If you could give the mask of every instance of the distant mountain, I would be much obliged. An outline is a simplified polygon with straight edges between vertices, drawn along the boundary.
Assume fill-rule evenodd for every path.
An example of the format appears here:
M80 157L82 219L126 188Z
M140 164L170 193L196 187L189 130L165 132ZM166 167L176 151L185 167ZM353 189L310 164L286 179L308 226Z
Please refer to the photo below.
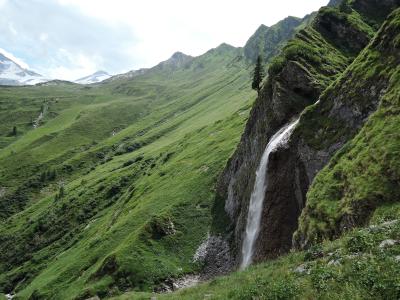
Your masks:
M65 80L53 79L55 80L50 80L43 82L37 84L37 86L50 86L67 85L75 85L76 83L69 81Z
M84 84L89 84L98 83L103 81L111 77L111 75L104 71L98 71L94 73L85 77L75 80L75 83Z
M181 52L175 52L169 59L158 64L158 65L153 68L155 69L166 70L171 71L179 69L183 67L183 68L189 65L193 59L193 57L185 54Z
M144 75L153 72L172 72L179 69L183 68L188 67L194 58L181 52L175 52L170 58L162 62L151 68L144 68L130 71L126 73L120 74L114 76L110 76L106 81L107 82L123 79L132 79L138 76Z
M4 55L5 54L0 53L0 85L32 85L43 82L48 81L43 76L30 70L26 69L22 67L11 59Z
M126 73L115 75L105 80L105 82L109 82L121 79L131 79L140 75L142 75L146 74L149 69L147 68L143 68L138 70L133 70Z

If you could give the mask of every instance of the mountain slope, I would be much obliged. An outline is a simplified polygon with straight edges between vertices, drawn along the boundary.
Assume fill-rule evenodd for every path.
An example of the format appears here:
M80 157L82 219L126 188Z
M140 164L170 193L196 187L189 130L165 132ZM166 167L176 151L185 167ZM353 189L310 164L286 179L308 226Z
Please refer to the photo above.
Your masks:
M0 54L0 85L33 85L42 82L46 80L43 76L34 72L23 68L19 65L1 53Z
M21 97L34 104L36 93L44 97L47 112L40 126L19 137L0 152L2 197L3 213L7 220L1 224L1 285L8 292L17 288L22 298L29 298L32 293L39 297L71 299L81 295L116 293L127 288L148 290L165 278L193 271L198 267L191 259L198 245L206 234L214 180L234 146L254 95L249 86L250 76L239 49L223 50L217 49L194 60L189 69L172 67L155 68L148 74L129 80L115 81L91 88L64 85L2 90L3 100ZM199 219L195 226L187 223L193 217ZM180 257L171 256L176 250L181 253ZM163 229L173 223L173 230ZM38 111L42 102L36 103ZM211 148L215 155L209 156Z
M394 137L381 156L395 157L397 149L396 136L398 71L383 72L397 63L398 37L398 14L373 38L383 19L398 4L392 0L380 1L380 12L374 15L377 2L370 0L351 0L337 8L322 8L309 26L299 28L295 37L270 64L269 75L254 106L255 92L250 89L252 67L243 49L223 44L198 57L191 57L179 52L153 68L112 77L98 85L83 86L64 82L32 87L0 87L0 94L0 254L0 285L2 293L16 293L18 299L87 299L93 297L108 298L131 290L125 297L149 299L152 291L161 291L172 286L175 279L204 271L206 277L232 270L240 262L240 250L248 203L259 159L270 137L281 127L301 114L300 121L286 147L272 154L267 179L273 183L267 190L268 199L255 262L282 254L291 248L291 239L306 198L306 192L314 177L336 151L355 136L378 104L371 95L382 92L384 109L371 119L372 133L382 129L383 117L389 114L387 131ZM399 254L397 245L383 256L379 246L383 239L398 239L399 229L393 225L390 230L353 232L342 240L288 256L230 277L219 279L195 289L162 296L171 299L235 298L239 299L266 298L366 297L396 298L398 284L393 259ZM320 224L318 213L338 207L324 202L330 186L341 185L333 180L337 161L342 170L348 165L339 156L320 176L322 196L310 189L314 198L304 212L297 240L301 246L308 246L309 237L331 237ZM362 164L379 156L367 156L360 152L365 139L372 139L369 132L349 145ZM385 206L373 214L373 222L385 230L388 225L381 224L388 216ZM396 159L391 159L395 167L380 173L397 180ZM289 34L268 49L271 54L281 49ZM368 264L355 264L355 252L368 258ZM357 100L348 103L340 97L342 91ZM346 208L350 207L346 198L334 200ZM208 252L205 258L197 251L201 244ZM379 73L381 79L372 90L368 78L375 82ZM399 218L398 210L390 208L389 216ZM333 254L344 264L329 263ZM361 179L347 186L358 193L356 185ZM256 49L261 39L256 38L251 48ZM373 286L369 277L372 271L375 276ZM379 269L388 270L388 274L379 274ZM343 212L333 210L333 218ZM306 262L305 268L292 272Z
M338 83L326 92L326 96L321 99L320 108L316 107L303 117L314 115L320 111L329 111L325 121L325 132L343 132L342 136L314 136L308 132L304 135L306 143L314 145L317 139L325 140L324 148L332 144L343 145L364 123L371 112L377 110L368 120L358 135L346 144L332 159L326 168L317 175L307 196L307 204L301 218L296 238L299 245L304 247L327 238L333 238L352 227L364 225L377 207L396 203L399 198L399 167L395 158L400 148L397 131L400 125L398 116L400 84L400 58L399 51L400 29L399 25L400 11L393 13L380 31L378 36L354 63ZM334 90L341 90L340 97L335 95Z
M102 297L117 294L128 289L151 291L167 279L198 271L201 265L193 260L196 249L207 235L211 220L210 214L216 179L236 145L255 95L250 86L252 67L243 55L243 49L223 44L198 57L192 57L178 53L153 68L110 78L99 85L84 86L63 82L32 87L17 88L7 87L0 88L1 122L4 133L0 138L0 218L0 285L4 292L17 293L21 299L36 298L84 299L96 294ZM17 130L17 135L12 135L14 126Z
M252 109L249 119L239 145L221 176L217 186L217 195L214 208L214 235L210 238L219 240L213 247L206 261L206 272L212 274L224 273L240 264L242 243L246 224L249 201L254 184L256 171L261 157L269 139L283 126L299 116L306 107L315 103L325 89L337 79L363 48L367 46L374 33L374 27L370 26L366 21L371 19L357 11L355 6L349 10L326 7L320 10L310 25L299 31L293 39L283 48L283 53L273 60L268 71L269 77ZM324 160L317 165L309 164L299 159L296 146L272 153L266 175L268 184L265 196L260 233L256 242L255 262L278 256L292 248L292 236L298 225L298 219L304 204L308 187L316 173L329 160L329 155L323 156ZM309 156L317 159L321 157L320 153L314 153ZM311 131L323 125L312 123ZM220 250L230 255L219 256ZM390 3L385 12L390 12ZM309 168L315 171L310 176ZM290 154L293 148L294 155Z
M89 84L98 83L103 81L111 77L107 72L103 71L97 71L97 72L79 79L75 80L75 83L84 84Z
M307 202L300 221L300 227L295 239L307 241L308 251L293 252L278 259L264 263L196 287L160 297L162 299L203 299L209 295L216 299L398 299L400 294L399 287L400 220L399 185L400 167L397 160L400 149L398 134L400 123L399 115L400 101L400 51L400 9L396 9L388 18L376 36L339 78L325 90L318 103L307 108L303 113L287 148L279 151L273 156L273 163L283 167L294 151L302 151L298 147L304 143L321 151L311 152L308 158L318 160L316 154L334 144L339 148L349 140L316 177L307 196ZM323 239L341 236L337 241L329 242ZM355 226L366 226L366 228L351 230ZM129 299L129 295L118 299ZM299 157L300 162L305 157ZM280 174L275 170L275 176Z
M283 47L287 40L293 37L297 29L305 20L293 17L287 17L287 18L270 27L264 26L266 25L261 25L245 44L244 49L244 53L247 59L252 60L250 61L255 62L258 56L258 55L262 55L265 61L269 61L273 57L278 54L280 49Z

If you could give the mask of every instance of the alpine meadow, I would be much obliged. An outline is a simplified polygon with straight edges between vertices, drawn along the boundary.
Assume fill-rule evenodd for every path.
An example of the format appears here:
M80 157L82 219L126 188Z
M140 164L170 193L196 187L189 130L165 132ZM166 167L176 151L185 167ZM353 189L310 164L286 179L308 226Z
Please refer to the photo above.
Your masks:
M176 52L168 59L153 66L122 73L99 71L76 80L60 79L31 70L1 48L10 49L13 45L0 44L0 299L58 299L62 300L143 299L400 299L400 0L332 0L318 10L299 17L287 17L271 26L261 25L241 48L224 43L197 56ZM43 58L43 63L49 63L53 58ZM272 9L276 5L263 0ZM0 29L8 27L0 21Z

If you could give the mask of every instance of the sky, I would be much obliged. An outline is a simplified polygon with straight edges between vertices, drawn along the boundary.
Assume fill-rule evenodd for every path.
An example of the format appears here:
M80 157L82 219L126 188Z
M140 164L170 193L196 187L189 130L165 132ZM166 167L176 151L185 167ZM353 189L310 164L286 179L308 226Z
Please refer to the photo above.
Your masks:
M13 58L24 67L29 68L49 78L74 80L103 69L111 74L123 73L132 70L153 66L162 61L167 59L177 50L193 56L197 56L224 42L236 46L242 46L261 24L269 26L290 15L301 17L327 4L328 0L206 0L199 1L186 0L0 0L0 51Z

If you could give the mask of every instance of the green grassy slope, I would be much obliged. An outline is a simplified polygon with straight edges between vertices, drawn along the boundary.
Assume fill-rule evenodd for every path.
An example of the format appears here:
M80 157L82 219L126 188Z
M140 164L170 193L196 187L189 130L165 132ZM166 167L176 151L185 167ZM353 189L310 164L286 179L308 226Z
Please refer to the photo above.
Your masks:
M156 283L166 278L194 271L199 267L191 260L195 250L207 234L214 182L238 140L255 94L249 87L251 69L244 62L240 49L223 45L177 68L170 67L156 68L132 80L118 80L95 86L60 85L22 88L0 88L2 104L17 117L9 120L7 114L1 114L2 124L6 129L0 154L1 221L0 226L0 285L5 293L14 289L20 299L33 298L71 299L88 297L94 293L103 296L119 293L127 289L151 290ZM30 123L32 116L38 115L44 104L47 108L42 124L35 130ZM16 137L5 137L15 124L20 130Z
M400 167L397 156L400 152L400 141L398 132L400 127L399 110L400 88L400 11L396 10L378 34L378 38L360 55L342 79L347 82L341 93L346 101L362 107L365 98L361 96L364 91L387 81L389 87L380 95L375 97L382 99L378 109L370 118L359 134L344 146L332 159L329 164L315 179L307 196L307 204L300 221L299 233L306 236L308 241L316 241L337 236L347 228L362 225L367 222L374 209L382 205L399 202L400 196ZM331 123L327 122L325 130L337 134L346 135L349 130L336 122ZM334 85L326 93L336 90Z
M378 109L369 119L358 134L341 150L335 155L327 167L318 174L307 196L307 205L301 219L300 230L304 230L311 240L318 236L313 246L306 251L295 251L278 259L252 267L245 271L218 278L194 288L185 289L172 294L160 295L159 299L400 299L400 275L398 266L400 259L400 241L399 167L398 156L400 152L399 125L400 85L399 52L400 12L398 8L388 19L368 48L364 50L337 82L346 82L355 95L359 95L365 83L378 82L377 78L389 78L389 83ZM345 215L351 215L355 225L364 225L362 229L347 230L344 235L334 241L328 241L323 239L333 237L339 222ZM117 299L147 299L151 295L141 295L127 294ZM337 92L334 83L324 94ZM363 100L355 97L346 99L350 101ZM312 113L313 106L304 113Z
M269 61L273 57L278 54L280 49L284 46L288 39L292 38L301 25L307 22L307 19L301 19L293 17L287 17L285 19L270 27L264 26L266 25L261 25L256 31L249 39L244 47L244 53L245 57L255 63L259 54L265 61Z
M400 236L400 205L388 206L381 206L374 214L368 227L364 229L353 230L334 242L325 242L315 246L306 251L291 253L278 259L252 266L245 271L233 273L228 276L217 278L209 282L200 284L196 287L184 289L170 294L157 295L157 299L189 300L213 299L217 300L230 299L244 300L259 299L277 300L292 299L377 299L395 300L400 297L400 275L398 266L400 254L400 244L390 245L387 240L398 240ZM112 299L151 299L152 294L125 293L127 294Z

